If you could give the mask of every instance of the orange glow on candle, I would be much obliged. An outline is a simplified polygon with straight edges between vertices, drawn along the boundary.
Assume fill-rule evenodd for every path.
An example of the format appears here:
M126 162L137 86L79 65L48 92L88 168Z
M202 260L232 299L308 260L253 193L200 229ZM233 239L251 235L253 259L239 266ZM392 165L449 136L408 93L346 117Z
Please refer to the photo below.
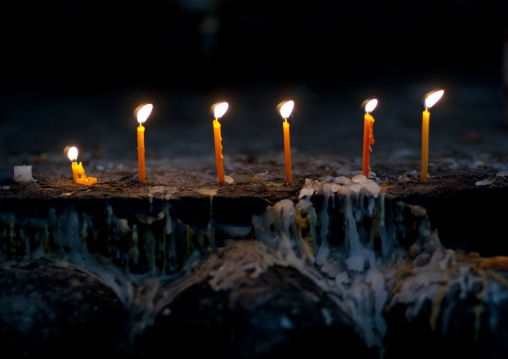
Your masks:
M373 126L374 122L374 118L369 114L377 107L378 99L372 99L367 102L365 106L364 125L364 132L363 151L362 174L368 178L368 176L370 169L370 154L372 151L371 145L374 144Z
M214 135L214 139L216 158L217 171L218 185L222 187L225 183L223 164L222 145L221 129L221 125L218 119L222 117L227 111L229 106L227 102L220 102L222 103L217 103L212 106L215 118L213 122Z
M291 153L290 142L290 134L289 130L290 126L287 119L291 114L293 110L294 106L294 101L290 100L279 104L280 113L284 120L283 125L284 147L285 162L286 178L286 183L291 183L292 181Z
M426 182L428 175L428 159L429 137L429 124L430 114L428 110L430 108L437 103L444 94L444 90L440 90L434 92L427 95L425 101L425 109L422 116L422 146L421 169L421 183Z
M75 147L71 147L67 153L68 158L72 161L72 167L73 181L78 184L87 185L94 185L98 180L94 177L90 177L86 176L84 169L81 162L79 164L77 163L78 149Z
M143 124L149 116L153 108L152 104L140 105L136 110L136 114L139 125L137 129L138 153L138 163L139 179L139 183L145 183L146 179L145 172L145 154L144 135L145 129Z

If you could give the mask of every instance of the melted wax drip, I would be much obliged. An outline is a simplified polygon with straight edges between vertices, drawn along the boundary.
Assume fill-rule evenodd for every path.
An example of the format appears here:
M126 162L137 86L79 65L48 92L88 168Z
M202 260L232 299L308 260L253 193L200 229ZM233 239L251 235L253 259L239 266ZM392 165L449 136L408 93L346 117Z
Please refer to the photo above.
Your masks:
M99 277L116 292L120 300L140 319L132 330L132 335L139 333L182 291L205 279L216 291L231 287L243 275L257 276L273 265L293 266L327 293L338 306L350 315L369 346L382 347L387 326L382 313L394 305L403 304L407 321L417 318L426 302L432 302L432 312L428 323L436 330L440 314L444 336L452 313L440 313L440 304L448 289L459 287L460 298L472 296L481 299L490 316L488 321L492 331L504 323L498 322L498 306L508 301L508 282L488 271L478 270L465 258L442 246L436 233L432 231L424 208L401 203L387 205L384 193L376 182L361 175L350 179L344 176L316 181L306 180L296 203L287 199L268 207L262 215L252 216L252 228L261 254L254 257L239 256L218 269L209 263L211 271L192 272L196 264L203 262L203 253L209 253L213 240L214 224L211 220L205 228L197 228L172 217L169 207L152 216L138 217L135 222L116 217L112 207L106 208L105 221L106 229L99 230L92 216L69 209L59 213L51 209L48 219L18 219L14 214L0 215L0 260L30 261L42 258L57 259ZM182 272L195 273L182 285L177 285L163 296L156 296L162 279L168 281ZM172 188L156 188L150 194L150 205L154 196L164 196L168 201L173 193ZM408 209L412 216L411 222L420 224L408 245L409 231L406 221ZM252 231L232 226L229 232L239 236ZM474 314L480 319L484 307L478 307ZM406 268L409 262L409 272L401 274L401 268ZM479 286L484 288L480 294L475 290Z

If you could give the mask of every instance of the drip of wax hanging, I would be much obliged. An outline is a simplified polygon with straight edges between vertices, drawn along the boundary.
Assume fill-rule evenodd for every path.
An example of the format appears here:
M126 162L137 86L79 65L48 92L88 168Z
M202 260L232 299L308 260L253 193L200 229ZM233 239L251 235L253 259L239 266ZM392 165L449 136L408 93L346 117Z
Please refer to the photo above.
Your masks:
M153 104L146 104L139 106L136 110L136 114L139 125L137 129L138 157L139 183L143 184L146 180L145 169L145 151L144 136L145 128L143 124L149 116L153 108Z
M97 182L97 178L91 177L86 176L84 169L81 162L78 165L77 159L78 153L78 149L75 147L71 147L67 153L68 158L72 161L72 167L73 181L78 184L87 185L92 185Z
M374 119L370 114L376 107L378 103L378 99L374 99L370 100L366 100L364 120L364 131L363 150L362 173L367 179L369 174L370 168L370 154L372 151L371 145L374 144L374 138L373 131Z
M229 106L227 102L220 102L222 103L217 103L212 106L212 110L215 118L213 122L214 135L214 139L216 158L217 171L218 185L222 187L225 183L223 163L222 147L221 126L219 120L227 111Z
M427 110L430 108L443 96L445 90L441 90L430 93L426 96L425 103L425 109L422 116L422 146L421 169L421 183L426 182L428 175L428 159L429 137L429 128L430 112Z
M291 159L290 136L290 127L289 123L287 119L291 114L293 110L294 106L294 101L290 100L279 104L279 110L282 117L284 119L283 124L284 149L286 179L286 183L292 183L292 174Z

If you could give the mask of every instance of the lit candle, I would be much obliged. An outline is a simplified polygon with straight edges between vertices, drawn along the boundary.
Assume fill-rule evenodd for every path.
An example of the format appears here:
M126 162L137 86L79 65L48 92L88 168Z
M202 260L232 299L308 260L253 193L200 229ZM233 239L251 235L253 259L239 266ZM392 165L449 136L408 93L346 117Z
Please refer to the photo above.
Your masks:
M152 104L140 105L136 110L137 120L139 124L137 130L138 152L138 157L139 179L139 183L145 183L146 178L145 173L145 154L144 135L145 129L143 124L149 116L153 108Z
M227 102L220 102L222 103L217 103L212 106L215 118L213 122L214 135L214 139L216 158L217 170L218 182L219 186L223 186L225 183L223 164L222 145L221 129L221 125L218 119L222 117L227 111L229 106Z
M95 184L97 182L97 178L91 177L86 176L84 169L81 162L79 164L77 163L78 149L75 147L71 147L67 153L68 158L72 161L72 165L73 181L78 184L89 185Z
M364 121L364 132L363 151L363 155L362 174L368 178L369 173L370 169L370 161L369 163L370 153L372 150L371 145L374 144L374 137L373 132L374 118L370 114L376 107L378 103L378 99L366 100L365 110Z
M425 110L423 111L422 122L422 147L421 170L421 182L426 182L428 175L428 154L429 132L429 122L430 114L427 109L431 108L443 95L445 90L440 90L428 94L425 100Z
M291 154L290 143L290 135L289 128L290 126L287 119L291 114L294 107L294 101L290 100L279 104L280 113L284 120L283 125L284 147L285 162L286 176L286 183L291 183L292 181Z

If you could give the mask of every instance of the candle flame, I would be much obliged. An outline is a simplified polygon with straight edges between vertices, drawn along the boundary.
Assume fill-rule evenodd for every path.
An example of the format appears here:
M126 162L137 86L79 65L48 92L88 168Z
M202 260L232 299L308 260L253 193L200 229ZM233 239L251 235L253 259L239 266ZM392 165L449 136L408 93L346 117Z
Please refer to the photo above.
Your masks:
M290 116L293 110L294 106L294 101L290 100L280 104L280 112L281 116L285 119Z
M67 154L68 158L73 162L77 160L78 152L78 151L77 147L72 147L68 150Z
M425 100L425 106L426 108L430 108L440 100L444 93L444 90L438 90L440 91L436 91L429 94L428 95Z
M376 107L378 103L378 100L376 99L371 99L370 101L369 99L365 106L365 112L369 113L373 111Z
M212 106L212 109L214 113L215 118L220 118L225 114L228 109L228 105L229 106L227 102L220 102L222 103L217 103Z
M146 104L138 107L136 113L137 111L137 120L141 126L147 119L151 113L153 106L152 104Z

